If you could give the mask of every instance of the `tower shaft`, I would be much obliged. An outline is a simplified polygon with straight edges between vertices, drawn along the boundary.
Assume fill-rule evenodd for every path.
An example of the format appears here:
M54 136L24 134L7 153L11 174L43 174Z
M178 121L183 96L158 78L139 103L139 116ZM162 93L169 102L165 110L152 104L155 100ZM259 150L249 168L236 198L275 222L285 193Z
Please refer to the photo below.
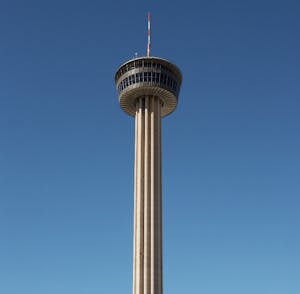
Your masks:
M162 294L162 207L161 162L161 103L160 99L154 96L145 96L136 99L135 128L135 175L134 208L134 242L133 265L133 294Z

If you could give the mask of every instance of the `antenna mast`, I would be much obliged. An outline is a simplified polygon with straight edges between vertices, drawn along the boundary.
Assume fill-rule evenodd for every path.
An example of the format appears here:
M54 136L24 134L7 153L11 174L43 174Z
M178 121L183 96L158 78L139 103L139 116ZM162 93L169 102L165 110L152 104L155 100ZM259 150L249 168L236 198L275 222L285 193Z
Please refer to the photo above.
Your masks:
M150 55L151 41L151 29L150 16L150 12L148 12L148 37L147 52L147 57L151 56Z

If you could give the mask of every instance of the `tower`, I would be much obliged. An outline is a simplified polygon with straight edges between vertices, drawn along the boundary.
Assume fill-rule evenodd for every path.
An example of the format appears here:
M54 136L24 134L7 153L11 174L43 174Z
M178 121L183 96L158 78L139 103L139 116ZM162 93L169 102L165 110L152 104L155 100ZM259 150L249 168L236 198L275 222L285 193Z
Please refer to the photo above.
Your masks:
M161 119L174 111L177 105L182 77L181 73L177 66L164 59L150 56L150 15L148 15L148 39L147 56L130 60L120 66L115 75L115 81L119 97L120 105L124 112L135 117L135 160L134 183L134 242L133 265L133 294L163 294L162 271L162 190L161 167Z

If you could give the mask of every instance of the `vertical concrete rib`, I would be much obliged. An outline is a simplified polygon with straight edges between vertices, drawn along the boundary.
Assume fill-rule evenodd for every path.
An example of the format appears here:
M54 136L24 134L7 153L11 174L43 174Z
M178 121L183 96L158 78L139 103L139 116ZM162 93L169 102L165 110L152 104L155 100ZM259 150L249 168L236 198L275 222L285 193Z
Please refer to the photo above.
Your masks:
M151 101L151 290L150 294L154 294L155 288L154 290L155 285L154 268L154 255L155 251L154 242L154 235L155 231L154 227L155 211L154 203L155 193L155 189L154 182L153 180L155 175L154 162L154 155L155 151L154 144L154 128L155 120L154 122L155 115L154 98L152 98Z
M157 194L158 210L158 261L158 269L157 267L158 275L158 293L161 294L163 293L163 273L162 250L162 174L161 169L162 171L161 150L161 102L158 98L157 101L157 138L158 142L157 159L157 186L158 190Z
M138 103L136 103L135 122L135 151L134 172L134 233L133 238L134 236L133 247L133 294L137 293L136 292L136 280L137 282L136 275L136 257L135 259L137 248L137 206L138 208L137 201L137 190L138 192L137 183L137 176L138 170L137 166L138 150L139 146L138 145L138 135L139 131L138 130L139 125L138 123L139 115L139 110Z
M135 280L136 286L135 288L136 294L143 294L143 289L144 267L143 263L144 237L144 99L140 98L138 102L138 138L137 159L137 173L136 177L137 189L137 209L136 213L137 217L136 232L136 251L134 257L136 261L136 265Z
M162 272L161 268L162 266L161 253L162 249L161 238L161 210L160 212L161 207L160 202L161 204L161 191L160 187L161 183L161 155L160 157L161 149L161 144L160 140L161 132L160 128L161 116L160 114L161 106L159 98L155 98L155 128L154 132L155 138L154 136L155 160L154 158L155 166L155 205L154 203L155 211L155 232L154 234L155 238L154 243L155 241L155 279L156 283L155 287L155 294L162 294L162 287L161 289L162 281Z
M151 234L150 225L151 221L150 214L150 206L151 202L150 195L150 185L151 181L150 174L150 156L151 152L150 148L151 132L151 127L149 119L150 115L150 103L150 99L147 95L145 98L145 154L144 161L145 159L144 170L144 294L150 293L150 278L151 258L150 260L151 254Z
M151 294L162 294L161 283L162 276L161 265L161 253L160 234L161 230L160 213L160 206L159 204L161 199L160 178L161 161L160 154L161 150L160 137L160 123L161 119L160 112L160 100L156 97L152 97L151 122Z
M153 99L153 115L154 113L153 120L154 120L153 125L153 146L154 150L153 155L153 168L154 172L152 180L153 182L153 188L154 194L152 208L153 206L153 222L154 226L153 237L152 243L153 241L153 276L154 280L153 291L154 294L159 294L157 286L158 282L157 261L157 232L158 234L157 227L157 174L157 147L158 149L157 142L157 100L155 96Z

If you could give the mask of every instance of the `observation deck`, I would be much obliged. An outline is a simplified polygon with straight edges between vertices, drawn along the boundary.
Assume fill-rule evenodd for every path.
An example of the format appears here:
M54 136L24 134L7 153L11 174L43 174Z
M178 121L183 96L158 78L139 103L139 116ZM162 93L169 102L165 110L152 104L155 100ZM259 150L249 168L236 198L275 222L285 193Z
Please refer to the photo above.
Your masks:
M141 57L130 60L120 66L115 75L115 82L118 92L120 105L124 112L132 116L135 116L136 110L136 100L141 97L150 96L158 97L161 101L162 106L161 111L161 116L163 117L171 113L176 109L182 78L181 72L177 66L164 59L150 56L152 57Z

